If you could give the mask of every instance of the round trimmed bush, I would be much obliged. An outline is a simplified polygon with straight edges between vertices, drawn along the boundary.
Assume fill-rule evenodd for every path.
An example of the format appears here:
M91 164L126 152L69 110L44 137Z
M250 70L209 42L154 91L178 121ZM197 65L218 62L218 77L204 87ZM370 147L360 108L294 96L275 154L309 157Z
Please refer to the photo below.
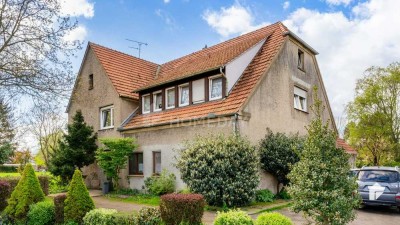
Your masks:
M196 137L192 142L186 142L178 160L177 166L180 170L182 179L194 193L202 194L205 198L208 204L212 205L221 206L226 205L231 207L245 205L251 202L254 198L255 194L255 190L259 183L259 175L258 171L259 165L259 158L256 150L251 145L249 141L237 135L226 136L222 135L216 136L212 135L205 137Z
M101 225L116 225L114 215L117 214L117 210L113 209L108 209L100 208L98 209L94 209L87 213L83 219L83 224L86 225L92 225L96 224Z
M214 222L214 225L252 225L254 224L252 219L246 212L239 210L230 210L227 212L217 212L217 216Z
M264 213L258 216L256 221L255 224L256 225L293 225L292 221L287 217L286 217L283 215L275 212L273 213Z
M197 224L201 224L201 220L204 212L205 201L203 196L199 194L168 194L161 196L161 201L160 205L161 217L164 222L168 225L177 225L181 223L187 223L193 225Z
M10 194L10 184L8 182L4 181L0 181L0 212L1 212L6 208L7 204L7 200Z
M27 225L53 225L55 221L55 211L54 204L51 202L40 202L30 206L30 209L28 213L28 220Z

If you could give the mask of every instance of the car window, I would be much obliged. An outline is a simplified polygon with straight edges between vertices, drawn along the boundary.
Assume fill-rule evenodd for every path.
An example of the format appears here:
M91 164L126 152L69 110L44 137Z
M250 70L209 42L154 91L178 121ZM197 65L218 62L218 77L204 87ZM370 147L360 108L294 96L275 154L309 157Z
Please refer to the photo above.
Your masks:
M374 170L366 170L364 171L360 171L358 177L359 180L365 182L383 182L390 183L397 182L399 181L399 177L398 173L394 171Z
M356 177L359 171L355 170L351 170L350 172L349 170L349 177Z

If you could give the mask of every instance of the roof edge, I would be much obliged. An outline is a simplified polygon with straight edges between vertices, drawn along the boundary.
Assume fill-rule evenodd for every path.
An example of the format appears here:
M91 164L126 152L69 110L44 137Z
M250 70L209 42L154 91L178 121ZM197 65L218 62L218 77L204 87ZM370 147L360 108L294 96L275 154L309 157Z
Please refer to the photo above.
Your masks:
M289 31L284 32L284 36L288 35L290 36L302 44L310 50L313 54L318 55L319 53L313 48L298 36L296 34L289 30Z

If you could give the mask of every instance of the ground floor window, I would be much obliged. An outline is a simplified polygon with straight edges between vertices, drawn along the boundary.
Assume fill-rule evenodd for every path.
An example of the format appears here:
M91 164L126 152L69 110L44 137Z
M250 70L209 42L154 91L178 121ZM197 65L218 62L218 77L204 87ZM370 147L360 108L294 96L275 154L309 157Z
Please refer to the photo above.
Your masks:
M143 175L143 153L132 153L129 158L129 175Z
M153 152L153 173L156 174L160 174L161 172L161 152Z

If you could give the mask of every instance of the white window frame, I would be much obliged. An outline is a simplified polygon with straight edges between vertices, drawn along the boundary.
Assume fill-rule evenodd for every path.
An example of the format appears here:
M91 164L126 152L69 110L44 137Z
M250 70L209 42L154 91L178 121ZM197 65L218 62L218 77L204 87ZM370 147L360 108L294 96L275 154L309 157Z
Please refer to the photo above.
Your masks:
M144 97L145 99L145 97L149 97L150 99L151 100L150 94L144 94L146 95L142 95L142 113L145 114L150 113L151 111L151 101L150 102L150 106L148 111L144 111L145 109L144 105L145 105Z
M301 111L306 112L307 112L307 91L303 89L296 86L294 86L294 108ZM298 89L298 91L295 90Z
M108 106L100 108L100 127L101 131L103 129L107 129L114 128L114 107L115 106L112 105ZM104 118L103 117L103 111L105 111L106 110L110 110L111 121L111 125L109 126L103 127L103 122Z
M165 90L165 108L167 109L171 109L175 108L176 100L176 95L175 91L176 93L175 87L171 87L166 89ZM167 106L169 105L168 102L168 92L169 90L173 90L174 92L174 102L173 106L169 107Z
M181 108L181 106L185 106L189 105L190 101L190 90L189 83L186 83L178 86L179 88L178 87L179 91L179 97L178 101L179 101L178 103ZM182 90L183 87L188 87L188 98L189 98L187 103L181 104Z
M192 81L192 100L193 104L197 104L205 102L205 80L206 79L202 78L200 79L199 79ZM197 90L200 90L202 95L202 99L196 101L195 96L196 98L195 94ZM201 82L200 86L196 86L197 82Z
M211 97L212 95L211 96L212 90L212 84L213 80L220 78L222 79L222 82L224 82L223 80L223 76L219 75L215 75L217 76L213 76L209 77L209 99L210 101L215 100L222 99L223 97L223 83L221 83L221 95L218 97L213 98Z
M161 103L162 105L162 100L163 98L161 89L160 91L153 92L153 111L155 112L162 111L162 107L161 109L158 108L156 102L157 94L161 94Z

